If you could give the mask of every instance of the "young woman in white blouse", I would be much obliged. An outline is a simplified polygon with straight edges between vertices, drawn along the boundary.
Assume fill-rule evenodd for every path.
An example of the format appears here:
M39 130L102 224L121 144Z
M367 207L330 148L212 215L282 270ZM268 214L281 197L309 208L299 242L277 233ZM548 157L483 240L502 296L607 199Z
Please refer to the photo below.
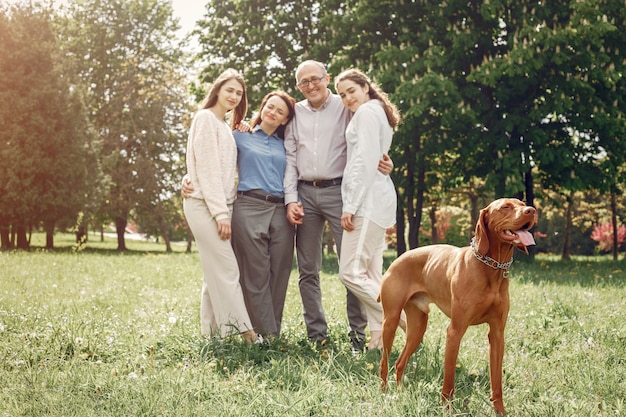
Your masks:
M376 301L379 291L382 278L383 256L386 229L393 226L395 222L397 200L395 188L390 176L381 174L378 170L378 163L382 156L388 153L392 140L393 130L400 121L400 115L385 93L362 72L356 69L351 69L341 73L335 80L335 88L342 100L345 107L354 113L352 118L346 129L347 153L347 163L343 174L342 191L343 213L341 219L343 231L339 274L343 283L354 295L358 297L367 313L370 330L370 341L367 349L380 349L382 345L382 306Z
M203 335L225 337L232 334L241 333L247 342L251 343L257 340L244 302L238 266L231 244L231 216L237 188L237 149L232 131L243 119L247 110L246 85L242 75L232 68L222 73L213 84L207 97L193 119L188 138L186 160L187 169L194 191L184 202L184 213L195 238L204 275L201 296L201 331ZM225 118L230 112L230 126L226 123Z

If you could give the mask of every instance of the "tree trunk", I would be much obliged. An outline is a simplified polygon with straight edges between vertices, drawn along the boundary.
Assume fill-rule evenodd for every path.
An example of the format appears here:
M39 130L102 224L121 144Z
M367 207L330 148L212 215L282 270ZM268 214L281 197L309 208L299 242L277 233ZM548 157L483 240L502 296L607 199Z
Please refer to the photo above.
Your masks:
M470 207L471 224L473 228L470 229L468 240L468 246L475 233L475 227L479 221L480 213L480 209L478 203L479 195L474 192L470 191L467 193L470 201Z
M437 228L437 220L436 216L437 210L437 205L433 204L430 209L429 214L431 225L431 236L432 244L438 244L439 240Z
M190 229L188 227L187 236L187 242L186 253L191 253L192 249L193 235Z
M404 209L398 204L396 216L396 250L398 257L402 254L407 251L405 236L406 225L404 213Z
M87 234L86 225L84 224L80 224L77 228L75 234L76 239L76 243L80 245L86 243L87 239Z
M327 254L336 254L334 237L327 222L324 228L323 241L323 245L326 246L327 250Z
M53 221L48 221L44 222L44 227L46 235L46 249L50 250L54 249L54 234L55 222Z
M10 237L10 226L7 224L3 224L1 225L0 226L0 249L5 250L12 249L12 243Z
M572 208L573 200L571 196L566 196L566 203L567 205L565 215L565 224L563 240L562 256L562 260L571 260L570 251L570 240L572 221Z
M425 182L425 163L423 153L419 152L421 148L420 138L418 138L416 147L417 157L417 174L415 171L415 166L408 174L412 179L415 174L417 177L417 184L415 188L416 192L414 202L412 199L409 203L413 210L412 216L409 216L409 245L410 249L417 248L419 245L419 230L421 223Z
M118 245L117 250L119 252L125 252L127 249L125 245L125 229L127 225L127 218L116 217L115 220L116 229Z
M166 248L166 253L171 253L172 251L171 241L169 233L169 231L166 225L161 220L160 224L161 236L162 234L163 238ZM157 240L158 242L158 238L157 236Z
M610 204L611 208L611 216L613 239L613 247L612 251L613 255L613 260L616 261L618 260L619 244L618 235L617 212L616 192L611 191L611 200Z
M17 223L19 224L15 227L15 232L17 240L16 248L19 249L28 250L30 249L26 233L26 227L22 224Z
M534 180L531 169L525 174L525 182L526 204L530 206L534 207L534 200L535 196L534 191ZM537 251L537 246L535 245L529 247L528 250L529 255L528 257L528 261L533 262L535 258ZM530 233L534 233L534 226Z

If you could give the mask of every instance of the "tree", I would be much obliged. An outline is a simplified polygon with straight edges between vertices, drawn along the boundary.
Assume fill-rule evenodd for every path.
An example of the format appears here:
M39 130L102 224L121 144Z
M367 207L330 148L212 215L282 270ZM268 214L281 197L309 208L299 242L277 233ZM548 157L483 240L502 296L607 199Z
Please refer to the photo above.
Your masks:
M404 218L409 220L409 247L418 246L422 209L429 193L443 195L451 190L469 195L473 213L482 197L518 196L533 204L537 190L556 187L569 193L600 187L607 191L624 179L616 175L626 153L623 146L624 76L624 48L626 32L623 4L618 0L557 1L539 4L531 1L489 0L471 2L456 0L441 2L378 0L307 2L309 13L304 15L288 1L253 2L233 0L218 4L212 2L202 27L206 58L217 66L239 63L246 68L261 68L252 78L256 87L271 62L279 62L271 71L288 68L279 61L267 61L274 48L292 48L294 56L329 61L331 74L354 65L364 70L386 90L403 115L403 122L395 133L392 154L396 167L395 181L399 191L398 220L398 252L404 251ZM292 35L284 37L275 15L285 16L285 11L294 17L286 27L307 27L308 34L292 30ZM241 13L258 12L258 18L247 27Z
M71 3L65 14L66 18L59 20L58 27L63 37L63 51L68 62L68 75L85 86L87 104L90 110L90 117L103 143L101 157L104 171L109 179L109 187L100 210L115 222L118 239L118 251L126 250L124 234L128 219L132 212L146 216L156 213L146 208L159 206L173 195L181 177L179 159L183 153L185 136L181 119L187 105L184 68L185 61L180 43L175 38L177 23L173 16L170 2L163 0L88 0Z
M207 14L199 21L195 32L198 36L201 50L197 58L207 64L200 78L209 84L228 66L243 72L247 83L249 100L253 108L260 103L263 96L274 89L281 89L298 98L295 82L295 69L302 59L307 56L323 62L327 57L310 55L311 48L320 34L316 24L321 8L330 6L313 0L228 0L222 1L212 0L207 3Z
M17 4L5 10L0 16L0 118L3 128L0 132L0 188L0 206L3 248L11 247L8 230L11 226L17 235L17 248L28 249L30 244L25 232L43 223L47 233L46 247L52 248L54 224L60 220L75 220L84 203L84 197L99 179L99 171L94 155L98 146L86 120L84 107L79 92L70 85L61 70L58 46L48 10L34 6Z

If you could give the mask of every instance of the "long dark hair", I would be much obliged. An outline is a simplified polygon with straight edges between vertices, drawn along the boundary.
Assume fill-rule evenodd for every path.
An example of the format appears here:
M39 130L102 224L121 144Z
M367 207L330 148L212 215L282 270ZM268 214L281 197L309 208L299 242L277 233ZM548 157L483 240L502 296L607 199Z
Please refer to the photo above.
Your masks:
M200 107L202 109L207 109L216 105L220 90L225 83L233 79L240 83L243 89L243 94L240 102L232 111L232 115L230 123L232 129L236 128L238 125L244 118L246 114L248 105L245 81L242 74L234 69L230 68L219 75L212 85L207 96L202 103Z
M362 87L369 86L369 92L368 94L371 99L377 99L381 101L390 126L394 128L400 123L401 117L399 112L394 104L389 99L387 94L375 83L368 78L364 73L357 69L348 69L339 74L335 79L335 91L339 82L345 80L351 80Z
M268 93L263 99L259 108L258 112L252 119L250 123L252 128L258 125L262 122L262 118L261 113L268 100L273 96L277 96L282 99L288 108L289 113L287 119L288 124L293 118L295 114L295 99L285 92L281 90ZM286 124L278 127L275 134L284 140L284 135Z

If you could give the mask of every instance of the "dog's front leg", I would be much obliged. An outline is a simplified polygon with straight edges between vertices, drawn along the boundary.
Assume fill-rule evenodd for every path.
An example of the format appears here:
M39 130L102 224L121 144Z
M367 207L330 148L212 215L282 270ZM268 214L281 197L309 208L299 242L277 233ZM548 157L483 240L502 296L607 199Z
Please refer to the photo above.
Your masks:
M504 327L499 323L490 323L489 334L490 377L491 383L491 400L498 415L502 415L506 414L503 402L502 375L504 350Z
M456 363L458 356L461 341L468 327L468 324L458 324L456 320L453 318L450 323L447 330L444 366L444 378L442 392L442 400L444 404L448 403L451 400L454 393L454 384L456 368Z

